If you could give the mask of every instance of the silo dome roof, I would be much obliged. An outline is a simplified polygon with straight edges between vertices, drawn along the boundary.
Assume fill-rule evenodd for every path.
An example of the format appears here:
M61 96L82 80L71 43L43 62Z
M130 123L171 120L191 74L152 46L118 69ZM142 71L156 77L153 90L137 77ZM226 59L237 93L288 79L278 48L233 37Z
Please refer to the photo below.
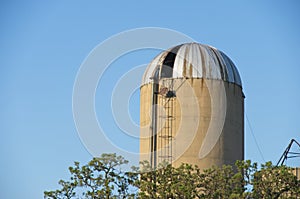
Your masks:
M206 45L195 43L187 43L185 44L179 45L171 48L161 53L151 61L146 70L143 76L142 85L149 83L153 81L153 79L170 78L200 78L221 80L232 83L242 86L241 80L237 69L232 61L221 51L213 47Z

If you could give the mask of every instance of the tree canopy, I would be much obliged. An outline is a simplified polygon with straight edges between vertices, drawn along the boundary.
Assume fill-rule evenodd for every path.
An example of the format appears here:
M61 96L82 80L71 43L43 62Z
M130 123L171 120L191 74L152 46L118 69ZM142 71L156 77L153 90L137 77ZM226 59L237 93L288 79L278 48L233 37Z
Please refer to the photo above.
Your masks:
M122 167L129 162L122 157L115 154L103 154L98 158L94 158L85 165L81 166L79 162L74 162L74 166L68 167L71 175L70 180L59 180L60 189L44 192L44 198L49 199L66 199L77 198L98 199L121 198L180 198L184 199L205 198L263 198L267 199L282 198L300 198L300 182L292 172L291 168L284 166L275 166L270 162L263 164L259 170L257 163L253 163L249 160L245 161L237 161L234 167L227 165L221 167L214 167L207 169L201 169L197 165L183 164L176 168L165 162L161 164L155 169L151 168L149 162L142 162L140 168L133 167L131 172L122 171Z

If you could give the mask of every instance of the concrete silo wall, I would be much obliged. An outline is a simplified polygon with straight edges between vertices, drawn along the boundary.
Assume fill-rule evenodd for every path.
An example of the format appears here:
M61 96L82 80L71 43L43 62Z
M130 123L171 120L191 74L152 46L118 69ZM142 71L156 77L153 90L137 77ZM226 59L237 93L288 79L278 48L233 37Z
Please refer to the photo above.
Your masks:
M235 161L244 159L244 97L240 86L220 80L194 79L188 79L181 78L177 79L163 79L159 81L159 90L165 87L171 90L176 90L176 97L171 99L162 94L157 94L157 107L155 116L157 133L156 138L156 149L155 156L158 164L164 160L171 162L174 166L178 166L182 163L196 164L201 168L207 168L213 165L221 166L223 164L229 164L233 165ZM140 142L140 161L147 160L151 163L151 143L154 139L151 139L153 124L151 121L153 109L152 110L153 90L153 84L149 83L141 86L140 103L141 103L140 112L141 137Z

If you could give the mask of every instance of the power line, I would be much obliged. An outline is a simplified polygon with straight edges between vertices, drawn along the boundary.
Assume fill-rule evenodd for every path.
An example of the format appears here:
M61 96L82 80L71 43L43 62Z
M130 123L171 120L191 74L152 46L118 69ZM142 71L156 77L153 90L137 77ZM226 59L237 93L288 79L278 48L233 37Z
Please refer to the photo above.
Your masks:
M263 154L260 148L256 138L253 131L252 126L248 117L247 113L244 115L246 115L246 119L250 130L250 132L252 135L255 142L257 148L260 154L260 155L264 162L266 162L264 158Z

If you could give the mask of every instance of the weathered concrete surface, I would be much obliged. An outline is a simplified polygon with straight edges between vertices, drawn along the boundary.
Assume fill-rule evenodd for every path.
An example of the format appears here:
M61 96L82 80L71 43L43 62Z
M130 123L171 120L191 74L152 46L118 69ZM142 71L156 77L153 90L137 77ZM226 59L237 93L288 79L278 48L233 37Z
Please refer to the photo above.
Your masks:
M160 80L160 88L172 86L174 90L178 89L176 92L176 97L169 101L162 95L158 95L157 122L158 133L157 134L157 150L156 155L158 164L164 160L171 162L174 166L178 166L182 163L196 164L201 168L207 168L213 165L220 166L224 164L229 164L233 165L235 161L244 159L244 98L242 88L238 85L220 80L196 79L188 79L180 78L178 79L164 79ZM152 102L152 84L150 83L141 86L140 103L141 103L140 112L141 137L140 142L140 161L147 160L150 162L151 136L152 131L151 126ZM173 120L164 119L164 115L170 116ZM169 135L167 140L165 135ZM167 101L169 106L165 105Z

